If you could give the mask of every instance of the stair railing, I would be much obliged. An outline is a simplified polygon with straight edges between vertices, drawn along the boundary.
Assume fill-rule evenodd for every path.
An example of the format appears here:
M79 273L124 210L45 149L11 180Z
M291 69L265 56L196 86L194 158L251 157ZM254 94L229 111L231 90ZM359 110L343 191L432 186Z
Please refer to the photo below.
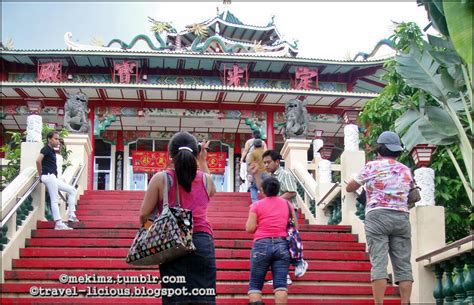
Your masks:
M45 187L40 182L38 177L36 168L32 167L28 167L21 172L2 192L2 201L0 235L0 247L2 254L2 267L0 277L0 282L4 281L4 271L11 269L12 264L12 260L19 257L19 249L25 246L26 239L31 237L31 231L36 228L37 222L45 220ZM65 182L71 184L77 188L77 184L84 171L85 166L73 158L72 165L68 167L62 176ZM60 204L60 212L63 217L66 213L65 204Z
M434 280L433 289L428 293L431 293L437 304L474 304L474 234L469 236L422 256L416 258L416 262L424 267L421 276L425 275L428 279L420 279L426 282Z
M37 221L45 219L44 185L39 182L39 178L36 177L37 171L35 167L27 167L3 190L2 195L1 222L1 233L0 237L2 257L2 266L0 276L0 282L4 283L4 271L10 269L12 265L12 260L19 257L19 248L24 247L26 239L30 237L32 229L36 228Z
M294 169L288 169L296 181L297 187L297 192L296 199L298 206L302 211L305 216L308 220L310 224L316 224L315 213L315 197L312 193L307 186L307 183L296 174Z

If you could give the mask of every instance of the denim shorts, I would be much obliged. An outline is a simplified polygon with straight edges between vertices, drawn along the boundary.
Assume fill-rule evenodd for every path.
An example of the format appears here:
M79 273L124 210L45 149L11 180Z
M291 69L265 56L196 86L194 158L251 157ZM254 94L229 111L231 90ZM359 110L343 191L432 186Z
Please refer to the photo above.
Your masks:
M367 213L365 220L365 230L369 254L372 267L371 270L371 281L388 278L387 269L389 254L391 260L394 273L395 284L401 281L413 281L412 270L410 261L411 253L411 229L408 213L394 210L384 209L377 209Z
M193 242L196 247L196 251L168 263L160 265L160 274L162 278L165 276L174 277L178 276L185 277L185 283L162 283L162 288L183 289L184 286L189 293L195 288L211 288L216 289L216 263L214 241L212 236L207 233L201 232L193 232ZM215 304L215 295L197 296L189 296L179 295L181 296L162 297L162 304Z
M264 283L266 274L271 266L273 281L273 291L287 291L287 276L289 271L290 259L287 239L283 237L279 237L277 238L266 238L260 239L254 242L251 253L251 259L250 281L248 293L261 293Z

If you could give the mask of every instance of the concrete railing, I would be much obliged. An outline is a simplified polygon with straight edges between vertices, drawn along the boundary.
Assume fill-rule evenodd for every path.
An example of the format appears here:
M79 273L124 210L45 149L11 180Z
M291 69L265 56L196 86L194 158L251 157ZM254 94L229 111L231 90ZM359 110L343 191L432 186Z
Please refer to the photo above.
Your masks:
M45 188L43 184L39 182L35 162L39 152L44 144L40 142L24 142L21 144L20 173L1 193L2 201L0 218L1 222L0 236L0 240L2 256L2 266L0 276L0 283L4 283L4 271L12 268L12 260L19 257L19 249L25 246L25 240L31 236L31 231L36 228L37 222L45 220ZM70 157L72 165L67 168L60 179L62 179L67 183L72 185L78 189L77 196L81 195L87 188L89 179L88 174L88 163L91 150L90 140L87 135L71 135L65 139L68 149L72 151ZM66 215L66 204L60 203L60 212L63 219Z
M365 153L357 149L357 145L352 145L351 149L345 149L341 156L341 164L337 165L322 159L317 154L312 163L308 164L307 154L312 141L303 139L289 139L284 144L281 153L285 162L285 168L292 172L304 189L296 199L305 217L310 223L321 224L328 224L333 217L338 218L338 224L351 226L352 233L357 235L359 242L366 242L363 217L359 218L361 211L357 206L356 193L349 193L345 191L346 181L350 181L360 170L365 164ZM444 208L440 206L416 206L410 210L410 220L412 231L412 263L414 282L411 303L418 304L424 303L428 304L435 303L432 295L435 279L434 274L426 268L423 262L418 262L414 260L434 250L445 247L445 235ZM331 178L333 172L340 174L340 181L333 182ZM472 271L473 265L466 260L468 269ZM314 198L314 203L309 204L308 197ZM393 273L390 262L387 273ZM469 290L464 289L470 294L474 289ZM340 202L335 198L340 195ZM467 300L471 300L467 294Z

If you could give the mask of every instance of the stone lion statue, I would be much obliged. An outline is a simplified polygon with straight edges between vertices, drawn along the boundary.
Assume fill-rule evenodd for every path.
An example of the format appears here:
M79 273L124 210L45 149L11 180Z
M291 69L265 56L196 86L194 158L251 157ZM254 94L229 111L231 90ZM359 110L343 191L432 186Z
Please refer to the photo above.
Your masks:
M68 131L78 133L87 133L89 130L89 124L86 115L88 111L87 103L88 105L88 97L83 93L77 93L73 95L67 95L67 100L64 107L65 111L64 120L64 126Z
M281 131L285 139L294 138L306 138L308 131L308 125L309 121L308 114L306 108L303 104L303 102L297 99L293 99L285 102L285 124L282 126Z

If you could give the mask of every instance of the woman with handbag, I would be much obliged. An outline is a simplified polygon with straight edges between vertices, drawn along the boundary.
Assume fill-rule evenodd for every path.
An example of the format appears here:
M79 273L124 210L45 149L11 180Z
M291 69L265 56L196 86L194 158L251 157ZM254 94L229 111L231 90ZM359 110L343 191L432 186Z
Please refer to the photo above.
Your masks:
M172 159L170 169L155 174L149 184L140 212L140 223L146 222L149 217L162 212L164 198L169 200L171 206L179 198L181 208L191 210L192 214L193 229L192 240L195 246L196 251L160 265L160 277L168 276L168 278L184 276L186 283L162 283L162 287L174 289L176 296L163 296L163 304L215 304L215 294L202 296L192 295L193 289L203 288L216 290L216 265L213 232L210 224L207 219L207 209L210 198L215 192L215 187L206 162L207 150L209 142L204 141L199 146L195 137L187 132L179 132L173 136L169 143L169 155ZM166 197L163 193L164 189L169 190ZM186 291L188 293L176 293L177 290ZM164 186L164 181L168 181L167 187Z
M296 220L294 209L290 209L288 201L278 196L280 185L279 181L274 177L269 177L262 181L262 189L267 197L252 204L246 224L246 231L250 233L254 233L253 245L251 253L251 259L250 280L248 293L249 297L249 304L257 305L262 304L262 290L264 283L265 277L270 267L272 268L273 289L275 296L275 304L286 304L288 298L287 277L289 270L290 260L290 256L287 238L288 236L287 228L289 216ZM292 215L289 215L291 210Z
M365 222L365 231L372 268L371 273L372 288L375 304L383 304L388 275L387 273L388 255L390 256L395 276L395 282L399 285L401 304L409 304L411 294L413 278L410 260L411 252L411 232L409 216L408 200L413 179L409 168L401 163L394 160L400 155L402 150L400 139L396 133L389 131L385 131L378 138L376 148L379 158L366 164L354 179L347 184L346 188L347 192L355 192L360 186L365 185L367 200Z

